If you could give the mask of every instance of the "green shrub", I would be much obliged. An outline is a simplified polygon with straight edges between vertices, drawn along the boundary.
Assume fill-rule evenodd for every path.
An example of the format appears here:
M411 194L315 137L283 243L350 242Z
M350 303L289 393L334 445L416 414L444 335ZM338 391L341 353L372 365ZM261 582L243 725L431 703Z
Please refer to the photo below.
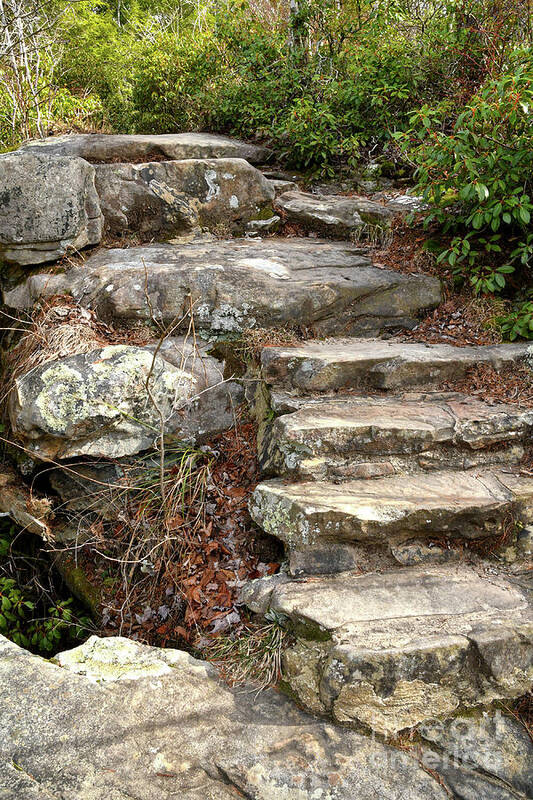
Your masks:
M453 238L437 259L446 262L460 275L469 280L475 292L500 292L506 288L509 276L514 274L511 287L518 288L528 279L533 246L530 224L533 211L533 53L529 50L516 55L503 74L489 80L475 93L455 120L450 122L450 103L445 103L433 108L425 105L411 117L411 128L408 133L396 136L417 166L416 176L419 190L431 207L425 221L427 226L438 222L444 233L452 233Z
M13 526L4 524L0 529L0 633L21 646L43 655L49 655L58 650L61 645L67 645L84 637L90 621L85 615L75 615L72 598L58 600L42 590L41 582L35 579L35 568L46 568L46 564L34 554L35 548L33 540L27 549L22 547L22 539ZM20 571L16 568L19 563L23 565Z

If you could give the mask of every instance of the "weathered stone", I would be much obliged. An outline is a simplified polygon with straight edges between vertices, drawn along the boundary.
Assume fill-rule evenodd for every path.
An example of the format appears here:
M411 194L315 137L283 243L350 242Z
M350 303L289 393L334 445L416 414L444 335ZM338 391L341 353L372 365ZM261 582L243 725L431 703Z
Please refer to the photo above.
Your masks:
M455 774L448 776L449 767L457 769L460 775L462 769L474 770L480 774L480 781L486 775L503 782L510 791L514 790L529 797L533 786L533 743L524 725L514 718L505 715L499 710L462 714L450 720L425 722L420 726L419 731L427 741L439 747L442 752L443 757L438 766L455 789L456 778ZM483 792L476 797L487 795ZM495 798L503 796L495 794Z
M361 723L384 735L437 716L450 715L459 705L489 702L496 698L519 696L533 684L533 616L524 590L500 578L483 579L467 568L450 566L402 569L381 574L344 573L330 577L313 578L273 586L268 609L288 619L299 640L285 654L284 678L302 702L311 703L312 710L332 714L338 721Z
M291 180L281 179L270 179L270 183L275 192L275 196L278 197L283 194L287 192L298 191L298 187L297 183Z
M515 343L498 345L454 347L447 344L430 344L377 340L353 339L333 339L325 342L309 341L297 347L277 347L265 348L262 353L263 378L270 384L305 391L324 391L348 388L391 390L426 385L430 386L446 380L456 380L464 376L468 369L481 363L491 365L498 369L507 364L518 363L532 364L533 345Z
M253 163L261 163L267 160L271 152L266 148L223 136L206 133L181 133L179 134L147 135L78 134L50 137L40 140L29 141L22 146L21 150L40 154L78 156L90 162L130 162L149 161L155 157L162 157L171 160L215 158L241 158Z
M190 344L170 339L156 356L153 348L116 345L50 362L17 378L10 397L10 416L13 432L24 439L29 449L43 457L64 458L86 455L116 458L137 453L154 445L162 425L167 440L197 440L231 426L234 420L234 405L240 401L241 391L233 382L224 383L221 366L214 360L193 352Z
M392 219L392 212L382 205L362 197L354 196L318 195L295 191L290 191L276 197L275 206L286 222L295 223L311 230L336 238L348 238L350 234L366 226L388 227Z
M372 267L370 261L354 246L322 241L274 238L266 240L235 240L158 245L101 251L63 275L32 276L22 285L4 295L7 305L16 308L30 308L40 295L70 292L81 304L95 309L103 319L150 320L153 315L167 324L183 318L182 329L190 325L185 313L192 307L196 329L208 335L233 336L250 327L273 327L286 324L312 325L319 331L337 330L340 326L348 330L374 333L385 328L412 325L419 310L438 304L441 296L440 283L430 276L409 276Z
M114 233L136 232L147 239L202 227L210 229L223 225L230 229L238 230L272 204L274 191L269 182L258 170L242 159L224 159L196 159L136 164L102 164L96 166L96 186L107 227Z
M302 479L346 479L441 468L469 468L476 465L520 461L524 451L522 444L528 440L533 426L533 409L522 409L508 405L488 405L472 399L431 402L398 398L345 397L302 405L297 412L277 417L261 441L260 462L265 472Z
M428 543L418 540L411 540L391 546L391 552L397 562L405 566L414 566L431 563L436 564L459 560L461 554L458 550L437 545L432 542Z
M92 639L80 648L57 657L63 668L25 652L0 638L0 706L2 710L2 736L0 740L0 797L40 800L170 800L178 795L189 800L229 800L241 795L259 800L373 800L377 797L402 800L408 790L410 800L446 800L446 790L409 755L358 734L309 717L276 692L233 691L219 681L213 668L181 651L153 649L121 638Z
M379 542L391 544L411 538L441 536L464 539L475 539L500 532L505 518L511 512L517 520L529 521L533 513L533 478L494 469L463 472L438 471L433 473L346 481L340 484L312 482L287 484L280 480L265 481L257 486L250 501L250 509L253 519L268 533L285 542L290 552L319 546L326 542Z
M246 232L250 235L267 234L272 233L278 230L281 222L280 217L276 215L269 217L271 218L252 220L246 224Z
M401 214L401 215L423 211L429 207L424 202L422 197L414 195L405 194L403 195L399 195L387 200L384 206L395 214Z
M69 250L78 250L101 241L103 219L95 187L95 174L93 166L78 158L54 157L39 154L15 152L0 155L0 259L22 265L38 264L60 258Z

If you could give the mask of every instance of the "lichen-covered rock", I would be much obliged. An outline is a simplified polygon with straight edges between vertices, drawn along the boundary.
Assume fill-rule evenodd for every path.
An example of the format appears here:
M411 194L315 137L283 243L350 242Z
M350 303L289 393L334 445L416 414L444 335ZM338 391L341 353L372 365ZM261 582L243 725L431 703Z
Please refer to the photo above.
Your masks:
M447 800L446 790L407 753L309 716L277 692L232 690L218 680L213 668L184 652L151 648L120 638L95 639L56 658L62 667L33 656L0 637L0 702L2 726L0 741L0 798L38 800L172 800L178 796L191 800L229 800L241 796L262 800L402 800L408 791L409 800Z
M10 398L10 417L14 434L24 439L28 448L43 457L64 458L87 455L116 458L137 453L152 446L163 426L166 439L195 440L228 427L233 423L235 406L240 401L240 389L233 382L223 383L221 368L216 361L190 352L190 346L170 339L156 356L152 348L115 345L50 362L23 375L16 380Z
M188 133L153 135L82 134L73 134L30 141L24 144L21 150L40 154L78 156L90 162L146 162L155 157L163 157L170 160L216 158L242 158L252 163L261 163L266 161L271 154L267 148L216 134Z
M80 158L51 156L32 152L17 152L0 155L0 259L22 265L38 264L60 258L69 250L78 250L101 241L103 220L95 187L95 172L92 166Z
M190 230L199 227L212 229L222 225L229 229L243 229L246 223L259 215L273 203L274 189L259 171L242 159L194 159L136 164L96 164L96 187L107 226L112 233L136 232L146 239Z
M497 698L515 697L527 692L533 683L533 615L526 591L518 584L495 578L480 578L476 572L465 567L448 565L395 570L376 574L341 573L335 576L266 584L267 591L257 589L251 594L252 602L259 596L262 608L286 618L298 640L284 655L284 677L301 702L315 712L328 713L341 722L363 724L384 735L435 717L448 716L459 706L490 702Z
M4 294L5 302L13 308L31 308L38 296L68 292L83 306L93 308L104 319L149 320L155 316L167 325L184 315L182 327L186 329L189 323L185 313L192 308L196 330L208 336L236 336L247 328L292 325L312 325L319 333L342 329L371 334L392 327L412 326L421 309L435 306L441 299L440 282L431 276L402 274L373 267L369 259L352 245L305 239L272 238L267 240L200 241L183 244L167 244L102 251L63 275L35 275L15 289Z
M334 238L347 238L356 231L366 226L385 228L389 227L393 216L392 212L382 205L363 197L353 196L325 195L318 195L296 191L289 191L276 197L275 206L286 222L298 224L309 230L316 231Z

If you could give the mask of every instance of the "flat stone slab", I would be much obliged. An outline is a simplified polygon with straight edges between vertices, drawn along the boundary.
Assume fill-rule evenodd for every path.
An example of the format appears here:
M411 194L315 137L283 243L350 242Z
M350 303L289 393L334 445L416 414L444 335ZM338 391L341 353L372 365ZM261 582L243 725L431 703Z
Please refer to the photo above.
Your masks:
M361 723L380 733L389 734L428 719L451 714L457 707L522 695L533 683L533 617L526 591L500 578L486 578L463 566L442 566L430 568L406 568L379 574L343 573L335 576L273 584L267 609L288 619L298 638L297 643L284 654L284 677L303 704L315 712L330 713L337 721Z
M141 347L113 345L46 363L17 378L9 397L9 411L12 430L28 449L41 457L62 459L83 456L117 458L138 453L154 446L162 425L166 441L199 441L234 424L236 409L242 399L242 388L233 381L223 382L224 365L193 346L190 341L169 337L154 356L154 346Z
M265 348L262 353L263 378L272 385L308 392L333 390L344 388L366 388L388 390L436 384L446 380L461 378L469 368L481 363L490 364L497 369L509 363L533 363L533 346L528 343L456 347L445 344L431 344L361 339L333 339L325 342L311 341L297 347L279 347Z
M377 797L402 800L408 790L411 800L447 800L446 790L411 755L351 731L317 720L298 709L291 701L275 691L231 690L217 678L214 668L181 651L152 648L118 637L103 639L91 638L87 643L58 657L60 666L33 656L0 636L0 702L2 721L0 744L0 797L8 800L174 800L177 796L192 800L231 800L241 797L270 800L281 798L304 800L373 800Z
M415 317L424 308L437 305L441 297L440 283L434 277L420 275L412 276L375 268L362 252L351 245L306 239L273 238L266 240L213 240L100 251L83 264L62 275L36 275L3 296L9 306L16 309L31 308L39 296L68 292L84 306L94 308L102 318L120 320L151 320L153 316L167 324L184 317L181 328L188 329L187 310L192 307L197 331L216 336L235 335L247 328L289 325L312 325L319 331L349 330L375 333L382 329L412 325Z
M107 162L111 161L124 162L147 161L156 156L172 160L206 158L242 158L252 163L263 163L269 158L270 152L267 148L251 144L224 136L206 133L181 133L177 134L149 135L76 134L53 137L30 141L24 144L20 150L51 155L78 156L90 162Z
M261 442L260 463L265 473L300 479L348 479L440 468L468 468L481 464L519 461L524 452L523 444L531 434L533 426L533 409L522 409L508 405L489 405L473 399L441 401L425 401L396 398L354 397L346 396L335 400L305 404L296 412L279 417L269 426Z
M39 152L28 151L0 154L0 260L22 265L38 264L60 258L69 250L77 250L100 242L103 228L103 218L95 185L95 169L81 158L63 157L50 157Z
M394 214L382 204L357 196L350 196L314 194L297 191L289 191L278 196L275 202L275 208L282 216L285 221L298 224L305 228L336 238L347 238L356 231L368 227L377 226L382 228L390 226Z
M306 550L329 542L378 542L390 544L416 537L444 537L472 539L491 535L501 530L502 521L510 512L527 524L533 513L533 478L499 470L476 470L465 472L439 471L427 474L397 475L370 480L360 479L337 484L328 482L303 482L288 484L279 479L260 483L251 497L250 510L253 518L265 531L286 543L290 551Z
M267 212L271 215L274 189L262 173L242 158L193 159L135 164L95 164L95 183L107 228L114 234L137 232L142 239L152 241L156 237L164 238L198 228L213 230L222 225L229 231L242 231L247 222Z

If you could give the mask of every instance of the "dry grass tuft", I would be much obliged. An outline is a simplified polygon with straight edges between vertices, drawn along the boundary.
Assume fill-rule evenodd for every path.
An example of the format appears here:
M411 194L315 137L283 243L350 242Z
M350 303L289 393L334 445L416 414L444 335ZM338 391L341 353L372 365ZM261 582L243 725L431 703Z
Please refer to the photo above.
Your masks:
M278 683L281 675L282 654L288 638L288 634L278 621L273 621L268 624L259 626L249 625L239 631L237 635L220 636L202 651L202 655L217 666L226 682L232 687L251 683L260 691Z
M94 312L80 307L68 296L59 295L48 298L34 313L30 320L26 330L19 341L6 357L6 370L11 380L44 364L64 357L87 352L109 343L112 338L110 329L103 323L98 321Z

